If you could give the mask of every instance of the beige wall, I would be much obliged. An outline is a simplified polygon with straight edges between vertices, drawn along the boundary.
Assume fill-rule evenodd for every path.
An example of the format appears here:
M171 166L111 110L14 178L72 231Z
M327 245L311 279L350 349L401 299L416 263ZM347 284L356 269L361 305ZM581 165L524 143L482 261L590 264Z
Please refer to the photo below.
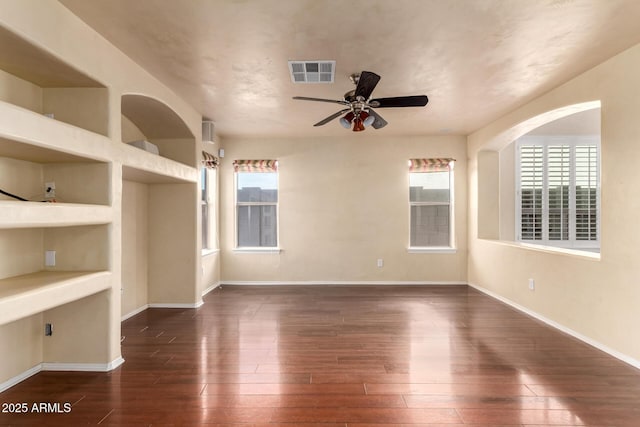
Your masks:
M640 324L640 288L637 284L640 270L637 254L640 243L640 224L636 219L640 201L633 193L640 179L640 169L636 167L640 159L640 128L637 123L640 112L640 45L624 52L469 136L469 282L511 301L581 335L588 340L601 345L640 366L640 333L634 326ZM484 149L498 150L555 114L550 112L572 105L599 100L602 104L602 186L601 259L529 249L498 240L478 239L483 224L478 222L481 192L478 179L479 153ZM536 290L528 291L528 278L535 278ZM499 194L495 190L496 203Z
M454 136L403 138L384 138L373 134L374 129L365 134L335 138L282 139L274 140L225 140L225 157L220 170L221 214L222 282L257 281L303 282L307 281L370 282L466 282L466 138ZM455 219L457 254L407 253L409 235L408 176L408 158L451 157L457 159L455 170ZM281 254L234 253L234 176L232 165L233 159L277 159L279 163L279 234ZM381 269L375 265L380 257L385 263Z
M4 325L0 325L0 352L0 384L19 373L25 372L41 363L43 359L43 344L42 337L44 330L43 315L41 313L12 322Z
M51 323L53 327L53 335L43 338L43 363L103 363L110 358L109 342L103 338L110 333L109 308L110 291L104 291L47 311L43 313L43 323ZM41 338L44 334L44 326L39 332ZM69 353L71 347L74 351Z
M105 88L45 88L43 91L43 113L48 114L53 114L55 119L104 135L108 135L108 125L109 103L108 90Z
M219 252L215 252L206 255L202 257L202 277L200 287L200 292L201 294L210 288L218 285L220 281L220 256Z
M17 77L0 69L0 100L25 108L38 113L42 113L43 94L43 90L38 86Z
M121 281L122 291L122 316L126 315L148 304L148 226L147 222L148 216L148 185L123 180L122 209L122 277Z
M195 267L200 257L200 249L195 243L197 232L197 193L196 184L156 184L149 187L148 225L149 229L149 270L148 274L149 284L148 296L150 304L198 304L201 300L199 289L199 273Z

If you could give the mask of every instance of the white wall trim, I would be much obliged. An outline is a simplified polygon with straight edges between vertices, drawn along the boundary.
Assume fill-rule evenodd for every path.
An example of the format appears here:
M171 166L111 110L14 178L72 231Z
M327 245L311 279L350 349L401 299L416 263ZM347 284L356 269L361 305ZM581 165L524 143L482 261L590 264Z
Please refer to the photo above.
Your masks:
M0 384L0 393L12 387L38 373L44 371L70 371L93 372L107 372L115 369L124 363L124 360L121 356L106 364L94 363L41 363L15 376Z
M119 357L114 360L106 364L96 363L41 363L42 371L68 371L91 372L108 372L118 367L124 363L123 357Z
M617 351L605 345L567 327L543 316L538 313L516 303L502 296L477 285L469 283L469 286L483 293L508 305L523 313L528 315L548 325L577 339L618 359L640 370L640 361Z
M161 303L147 304L138 308L131 312L121 317L121 321L124 321L150 308L197 308L201 307L205 302L201 301L197 303ZM219 281L213 285L209 287L203 292L203 296L210 292L220 285Z
M206 257L210 255L216 254L220 252L220 249L216 248L214 249L202 249L201 251L201 255L202 257Z
M202 295L203 297L221 285L220 281L218 281L216 282L205 289L202 293Z
M121 321L124 321L142 312L148 308L150 307L148 306L150 305L146 304L142 306L130 312L131 313L126 314L121 317Z
M0 393L1 393L10 388L38 373L43 369L40 363L24 372L17 375L0 384Z
M407 286L434 286L467 285L467 281L329 281L325 280L321 281L234 281L222 280L219 285L240 286L266 286L299 285L303 286L312 285L346 285L344 286L359 285L388 286L398 285Z
M202 306L204 301L200 300L199 302L193 303L156 303L148 304L148 308L178 308L182 309L189 308L198 308Z
M436 254L457 254L457 248L449 247L410 247L406 249L408 253L413 254L427 253Z
M282 252L282 249L278 247L239 247L232 249L232 253L247 254L277 254Z

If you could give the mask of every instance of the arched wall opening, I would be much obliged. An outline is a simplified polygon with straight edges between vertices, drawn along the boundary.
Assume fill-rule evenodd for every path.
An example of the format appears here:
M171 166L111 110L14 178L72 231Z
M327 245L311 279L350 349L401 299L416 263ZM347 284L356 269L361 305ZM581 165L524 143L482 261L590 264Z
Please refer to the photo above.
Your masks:
M478 155L478 238L485 239L518 242L522 242L522 198L520 158L519 144L526 140L555 141L559 144L575 144L587 139L600 141L600 101L592 101L563 107L546 112L521 122L493 138ZM541 176L539 195L543 192L554 195L553 189L549 192L548 178ZM549 228L549 206L548 199L544 207L547 211L543 224L541 219L537 229L543 226ZM546 160L550 159L545 151L542 159ZM540 240L531 243L543 244ZM547 238L544 243L551 243Z

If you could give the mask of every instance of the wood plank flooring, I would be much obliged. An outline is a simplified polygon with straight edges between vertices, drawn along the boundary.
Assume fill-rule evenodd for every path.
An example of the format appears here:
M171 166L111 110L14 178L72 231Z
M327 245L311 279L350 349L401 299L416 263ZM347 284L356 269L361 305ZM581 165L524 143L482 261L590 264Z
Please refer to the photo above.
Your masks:
M71 426L89 424L128 426L246 426L355 427L411 426L488 427L596 426L636 427L640 426L640 371L518 312L466 286L429 287L377 286L285 286L281 287L223 287L211 292L200 309L150 309L122 323L124 365L110 373L40 373L0 395L0 403L72 403L71 412L64 414L0 414L0 425Z

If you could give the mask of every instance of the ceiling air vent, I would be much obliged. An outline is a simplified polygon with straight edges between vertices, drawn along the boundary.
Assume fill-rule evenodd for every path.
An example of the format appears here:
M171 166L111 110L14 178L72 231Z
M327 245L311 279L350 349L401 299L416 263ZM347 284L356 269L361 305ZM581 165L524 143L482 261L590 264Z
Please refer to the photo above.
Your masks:
M335 67L335 61L288 61L292 82L295 83L334 83Z

